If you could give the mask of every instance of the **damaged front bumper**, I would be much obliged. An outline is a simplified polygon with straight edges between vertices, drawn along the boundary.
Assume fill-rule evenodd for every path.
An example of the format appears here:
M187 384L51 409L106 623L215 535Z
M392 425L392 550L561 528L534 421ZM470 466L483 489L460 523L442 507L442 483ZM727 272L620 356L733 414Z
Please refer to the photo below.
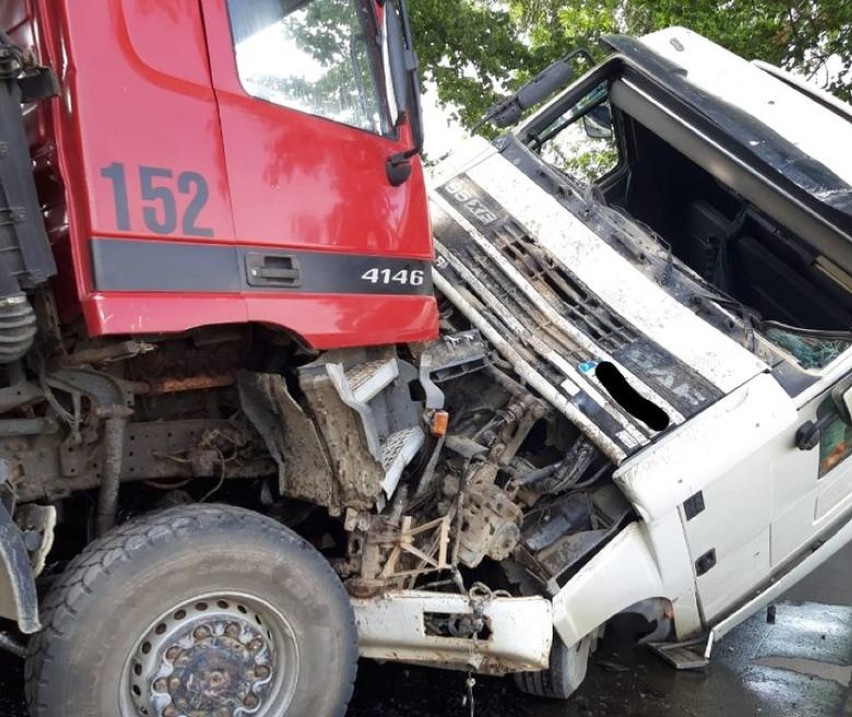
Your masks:
M552 603L543 597L509 597L474 586L468 595L440 593L421 590L393 591L371 599L352 598L359 635L361 656L379 660L386 660L471 670L491 674L542 670L547 668L553 636Z

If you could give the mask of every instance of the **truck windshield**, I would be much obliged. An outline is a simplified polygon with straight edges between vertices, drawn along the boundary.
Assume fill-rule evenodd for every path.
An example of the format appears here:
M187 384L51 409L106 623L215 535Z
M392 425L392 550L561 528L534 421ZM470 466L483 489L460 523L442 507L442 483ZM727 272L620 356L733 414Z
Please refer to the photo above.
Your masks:
M245 91L258 98L378 134L388 134L392 129L385 90L382 54L374 11L369 0L227 0L235 47L238 73Z

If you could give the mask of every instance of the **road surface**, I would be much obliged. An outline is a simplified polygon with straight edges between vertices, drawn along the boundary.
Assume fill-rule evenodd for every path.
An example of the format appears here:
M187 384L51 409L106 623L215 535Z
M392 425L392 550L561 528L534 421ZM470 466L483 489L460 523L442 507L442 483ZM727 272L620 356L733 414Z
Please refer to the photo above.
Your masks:
M852 717L852 545L777 602L775 624L768 624L762 612L723 639L714 649L713 663L706 672L676 672L644 648L634 648L620 636L609 633L593 658L587 680L570 702L563 703L533 698L517 692L510 679L478 678L473 689L475 717ZM464 674L362 661L348 717L471 717L470 705L461 703L466 693ZM0 717L25 717L21 696L21 665L17 659L0 656Z

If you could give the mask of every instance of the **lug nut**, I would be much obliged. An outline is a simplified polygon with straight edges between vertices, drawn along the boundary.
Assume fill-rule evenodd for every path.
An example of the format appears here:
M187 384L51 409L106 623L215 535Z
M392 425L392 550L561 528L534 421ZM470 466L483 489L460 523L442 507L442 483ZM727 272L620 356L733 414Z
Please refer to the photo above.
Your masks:
M196 628L193 632L193 637L198 640L205 639L211 635L211 631L205 624Z
M180 647L174 646L168 649L165 654L166 659L173 661L180 655L182 651Z
M250 693L244 698L243 702L246 707L251 708L255 707L260 703L256 695Z
M258 665L254 670L255 677L259 679L266 679L270 674L270 670L268 666L264 665Z
M153 687L154 690L160 692L164 692L168 691L168 681L164 678L159 678L154 682Z
M249 642L247 646L249 650L253 652L258 651L263 647L263 642L260 638L255 638Z
M162 715L164 717L178 717L179 713L177 709L174 705L169 705L163 710Z
M240 636L240 626L236 623L230 623L225 627L224 634L229 637L234 638Z

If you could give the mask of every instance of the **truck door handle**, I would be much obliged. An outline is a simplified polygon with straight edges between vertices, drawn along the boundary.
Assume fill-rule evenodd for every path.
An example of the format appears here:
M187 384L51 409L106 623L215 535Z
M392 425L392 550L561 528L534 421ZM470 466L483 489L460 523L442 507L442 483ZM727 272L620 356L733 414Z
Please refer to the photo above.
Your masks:
M271 280L283 280L291 283L299 278L300 272L296 269L275 268L265 267L260 267L258 271L260 278Z
M301 285L301 270L299 260L293 256L277 254L264 254L249 252L245 256L247 283L251 286L266 286L297 287Z

